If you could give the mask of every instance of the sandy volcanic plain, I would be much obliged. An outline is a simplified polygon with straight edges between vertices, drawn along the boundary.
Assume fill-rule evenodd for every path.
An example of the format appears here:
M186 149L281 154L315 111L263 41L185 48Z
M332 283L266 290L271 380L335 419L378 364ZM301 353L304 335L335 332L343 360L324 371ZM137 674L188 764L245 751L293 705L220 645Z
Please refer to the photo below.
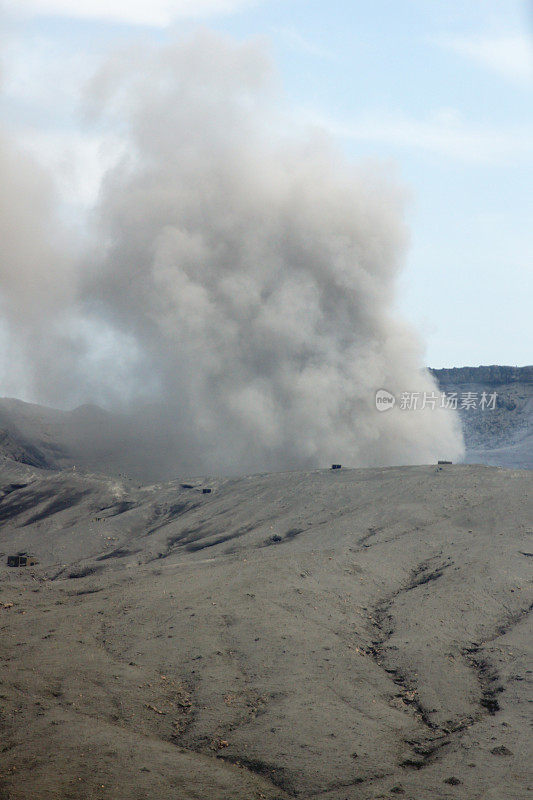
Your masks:
M278 473L230 479L185 479L145 487L127 478L42 470L4 458L1 465L0 538L0 799L5 800L99 799L104 800L288 800L361 800L399 798L407 800L519 800L532 796L530 718L532 565L531 472L469 465ZM20 549L36 553L40 566L19 571L5 566L5 556Z

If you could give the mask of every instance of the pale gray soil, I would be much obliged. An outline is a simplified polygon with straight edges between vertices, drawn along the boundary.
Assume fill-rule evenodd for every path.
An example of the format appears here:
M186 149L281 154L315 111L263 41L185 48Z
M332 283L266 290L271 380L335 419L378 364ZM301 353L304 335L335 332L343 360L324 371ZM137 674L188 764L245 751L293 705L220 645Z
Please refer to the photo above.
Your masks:
M516 800L532 796L530 729L532 561L531 473L478 466L438 466L258 475L233 480L195 479L144 487L130 481L67 472L53 473L5 459L2 464L0 602L0 798L7 800L67 798L237 800L303 798L366 800L373 798ZM40 566L21 571L5 567L5 554L25 549L40 557Z

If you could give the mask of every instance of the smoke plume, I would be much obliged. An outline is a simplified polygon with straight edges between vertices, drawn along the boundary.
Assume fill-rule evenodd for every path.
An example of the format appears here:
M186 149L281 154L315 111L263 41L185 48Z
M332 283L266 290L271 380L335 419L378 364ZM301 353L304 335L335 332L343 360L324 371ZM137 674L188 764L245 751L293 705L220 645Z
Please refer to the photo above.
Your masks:
M126 154L106 175L92 220L94 244L75 269L64 255L49 271L48 282L35 254L19 250L25 265L18 273L16 254L5 262L6 299L23 292L26 313L46 297L38 317L42 340L30 367L39 399L90 397L120 405L116 387L140 420L149 418L165 436L167 468L221 472L313 467L335 461L354 466L428 462L440 457L458 458L463 448L455 417L447 410L376 411L375 390L433 392L436 384L422 368L420 342L394 312L395 284L406 248L402 192L379 165L353 166L321 132L302 132L283 110L270 64L260 44L238 44L205 33L161 49L124 52L106 65L92 83L87 103L94 122L120 132L127 143ZM12 331L27 335L28 325L18 325L11 314ZM46 375L52 374L55 390L47 388Z

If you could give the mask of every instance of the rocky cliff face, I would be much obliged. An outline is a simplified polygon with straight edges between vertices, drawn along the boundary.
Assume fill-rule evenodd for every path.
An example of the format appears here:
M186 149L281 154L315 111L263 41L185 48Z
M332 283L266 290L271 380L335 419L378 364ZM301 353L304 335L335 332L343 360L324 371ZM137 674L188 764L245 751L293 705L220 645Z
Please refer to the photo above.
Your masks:
M533 366L517 367L492 365L486 366L431 370L443 392L457 397L457 407L461 418L467 451L465 460L470 463L478 462L492 465L519 468L533 468L533 438L532 431L533 409Z
M491 366L468 367L464 367L445 369L436 369L430 370L440 382L451 384L459 384L468 383L485 384L488 386L496 386L507 385L515 383L533 383L533 366L517 367L508 366L490 365Z

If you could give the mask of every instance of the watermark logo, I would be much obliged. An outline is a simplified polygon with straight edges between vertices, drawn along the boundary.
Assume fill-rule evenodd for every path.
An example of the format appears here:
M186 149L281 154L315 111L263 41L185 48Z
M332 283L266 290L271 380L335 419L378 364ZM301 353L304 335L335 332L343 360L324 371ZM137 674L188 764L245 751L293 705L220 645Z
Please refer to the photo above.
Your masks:
M384 389L381 389L376 392L375 399L375 403L377 410L381 412L386 411L392 409L396 402L395 396L391 393Z
M496 392L491 393L481 392L414 392L401 392L398 399L398 407L400 411L411 410L437 409L437 408L469 411L479 409L480 411L495 410L498 396ZM375 396L375 403L377 410L381 412L389 410L395 406L397 399L392 393L384 389L379 389Z

